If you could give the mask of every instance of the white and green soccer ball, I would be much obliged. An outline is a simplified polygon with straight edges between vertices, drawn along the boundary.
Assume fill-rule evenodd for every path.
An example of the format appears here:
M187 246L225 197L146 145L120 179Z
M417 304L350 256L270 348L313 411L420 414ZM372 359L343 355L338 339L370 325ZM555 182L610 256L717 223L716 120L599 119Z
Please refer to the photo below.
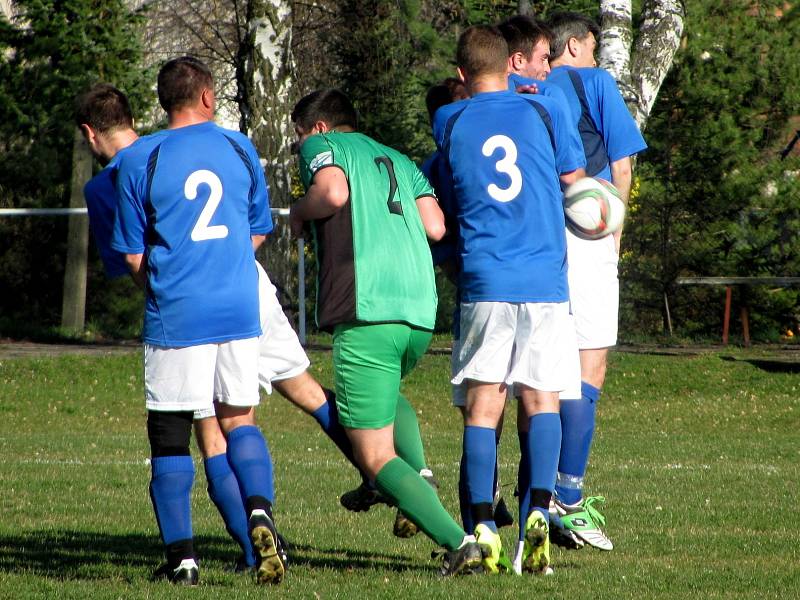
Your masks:
M572 184L564 191L564 208L567 228L578 237L589 240L596 240L618 231L622 226L625 215L625 206L617 189L609 182L603 179L590 177L585 177Z

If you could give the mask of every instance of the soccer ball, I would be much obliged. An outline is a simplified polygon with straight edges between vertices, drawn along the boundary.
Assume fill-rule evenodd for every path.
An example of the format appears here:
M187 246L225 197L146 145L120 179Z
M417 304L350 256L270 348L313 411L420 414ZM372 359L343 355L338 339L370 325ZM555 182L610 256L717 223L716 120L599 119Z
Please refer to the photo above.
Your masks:
M564 207L567 228L578 237L589 240L596 240L618 231L622 226L625 214L625 206L617 189L609 182L599 178L585 177L570 185L566 190L564 196Z

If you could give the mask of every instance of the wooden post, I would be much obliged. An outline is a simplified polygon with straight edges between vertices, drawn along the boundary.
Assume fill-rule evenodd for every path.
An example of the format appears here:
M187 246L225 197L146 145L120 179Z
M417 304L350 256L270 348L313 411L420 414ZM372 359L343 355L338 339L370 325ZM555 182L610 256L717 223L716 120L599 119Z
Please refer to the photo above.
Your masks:
M728 344L730 315L732 295L732 288L729 284L726 288L726 296L724 313L723 332L722 341L724 346Z
M71 215L69 219L66 262L64 278L61 328L76 332L83 332L85 316L88 240L88 215ZM83 186L92 176L92 157L87 144L80 131L76 127L73 149L70 203L70 208L84 208Z
M667 293L664 291L664 301L669 335L671 338L673 334L673 330L669 306Z

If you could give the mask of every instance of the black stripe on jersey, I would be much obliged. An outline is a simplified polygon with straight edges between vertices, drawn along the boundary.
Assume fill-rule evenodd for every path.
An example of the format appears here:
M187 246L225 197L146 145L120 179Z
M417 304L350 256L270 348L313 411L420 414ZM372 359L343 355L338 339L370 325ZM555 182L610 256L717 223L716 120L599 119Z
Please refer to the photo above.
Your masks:
M160 144L153 149L148 157L146 171L147 183L145 200L144 204L146 206L150 204L151 189L160 151Z
M256 185L256 174L253 166L245 150L233 139L223 134L244 164L249 174L251 183L249 193L249 198L252 202L255 193Z
M448 158L452 131L456 121L462 114L466 108L465 106L450 117L446 123L443 138L442 154Z
M546 109L533 99L528 98L524 98L537 112L540 116L547 130L554 153L554 157L557 154L556 149L556 143L552 120Z
M581 105L581 116L578 127L583 144L586 163L586 172L588 176L594 176L609 164L609 159L602 136L592 118L584 85L580 76L576 71L567 70L569 77Z
M158 245L162 241L155 229L155 212L151 202L151 190L159 156L161 143L153 149L148 157L146 169L146 193L143 205L143 210L145 211L147 222L147 227L146 242L148 246Z

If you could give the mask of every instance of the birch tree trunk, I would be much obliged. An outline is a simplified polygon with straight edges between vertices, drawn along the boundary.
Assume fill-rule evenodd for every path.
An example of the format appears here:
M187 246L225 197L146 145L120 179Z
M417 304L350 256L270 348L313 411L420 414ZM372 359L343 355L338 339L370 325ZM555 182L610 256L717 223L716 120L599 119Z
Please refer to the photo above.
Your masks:
M293 130L290 117L293 106L292 84L294 67L291 45L291 5L289 0L248 0L246 7L247 37L240 50L243 73L237 78L240 88L241 128L253 141L261 157L266 160L265 168L272 207L289 207L291 200L291 178ZM278 289L281 302L284 307L297 301L294 291L296 257L288 226L288 219L274 218L275 228L266 245L266 267L272 281Z
M602 31L599 54L599 64L614 76L637 124L643 131L660 88L672 64L674 56L679 47L684 28L685 6L681 0L643 0L638 36L632 48L633 32L631 18L631 0L601 0L600 6Z

